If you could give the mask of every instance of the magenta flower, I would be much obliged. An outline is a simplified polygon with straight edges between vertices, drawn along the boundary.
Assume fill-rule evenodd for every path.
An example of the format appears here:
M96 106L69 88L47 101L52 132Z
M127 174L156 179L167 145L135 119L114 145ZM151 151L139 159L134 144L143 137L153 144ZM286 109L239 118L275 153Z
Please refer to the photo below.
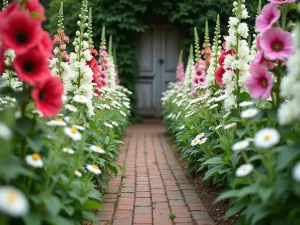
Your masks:
M296 0L269 0L271 3L279 5L281 4L290 3L296 2Z
M256 26L258 31L262 33L268 30L277 22L280 17L280 11L277 6L277 5L272 4L268 4L263 8L262 13L261 15L257 17L256 22Z
M270 73L268 71L267 67L260 65L254 65L256 66L251 66L250 70L250 74L247 78L245 82L245 84L248 89L250 94L253 98L266 100L267 99L271 96L271 91L273 83L272 77Z
M293 54L293 38L291 34L291 33L284 31L280 28L271 28L271 29L263 33L262 36L260 43L261 47L264 52L264 55L266 59L271 60L285 60L290 56Z
M193 80L193 85L201 85L199 84L204 85L206 84L206 80L205 76L195 76Z

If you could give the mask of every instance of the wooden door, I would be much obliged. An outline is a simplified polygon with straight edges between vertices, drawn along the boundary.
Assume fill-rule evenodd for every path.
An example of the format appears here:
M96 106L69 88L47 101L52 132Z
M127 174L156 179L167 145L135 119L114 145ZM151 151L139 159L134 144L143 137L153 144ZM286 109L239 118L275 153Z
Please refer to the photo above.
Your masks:
M161 117L161 112L162 108L161 103L161 98L162 92L166 90L168 83L176 80L176 68L180 47L180 30L174 26L170 25L153 25L143 34L138 39L137 47L138 65L138 69L137 89L138 99L137 110L139 115L145 117L153 117L157 118Z

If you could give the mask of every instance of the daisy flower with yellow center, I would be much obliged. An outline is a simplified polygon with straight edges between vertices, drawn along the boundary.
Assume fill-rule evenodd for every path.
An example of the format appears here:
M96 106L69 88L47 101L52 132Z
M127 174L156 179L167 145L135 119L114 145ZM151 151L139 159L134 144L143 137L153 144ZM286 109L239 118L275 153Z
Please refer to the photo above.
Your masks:
M204 144L207 140L207 138L204 138L200 140L199 143L200 144Z
M90 150L99 154L104 154L105 152L100 146L92 145L90 148Z
M101 174L102 172L97 165L93 164L91 165L90 163L88 166L87 164L87 169L91 172L97 175Z
M198 139L193 139L191 142L191 146L195 146L199 144L200 142L200 140Z
M235 151L243 150L247 148L249 146L250 142L247 140L242 140L244 141L240 141L236 143L232 146L232 150Z
M76 152L72 149L68 147L64 148L63 147L63 152L67 153L72 155L73 154Z
M36 168L42 168L43 166L43 160L42 162L40 155L38 153L34 153L30 155L27 155L25 158L26 163L30 166Z
M254 143L256 147L261 148L270 148L276 145L280 142L280 135L278 131L276 129L272 128L265 128L256 133L256 134L254 138Z
M236 171L236 176L239 177L244 177L248 175L253 171L254 167L252 164L243 164L245 165L241 165Z
M199 140L204 137L205 134L203 133L199 133L196 137L195 139L199 139Z
M67 136L75 141L80 141L82 139L82 135L81 134L78 130L78 129L74 127L72 128L66 127L65 126L64 131Z
M54 120L52 120L47 123L47 125L52 126L63 126L61 127L66 126L66 122L61 118L57 118Z
M85 96L81 95L75 95L73 98L73 102L79 103L81 104L85 104L89 101L88 100Z
M66 107L69 111L73 112L77 112L77 109L74 105L68 104L67 103Z

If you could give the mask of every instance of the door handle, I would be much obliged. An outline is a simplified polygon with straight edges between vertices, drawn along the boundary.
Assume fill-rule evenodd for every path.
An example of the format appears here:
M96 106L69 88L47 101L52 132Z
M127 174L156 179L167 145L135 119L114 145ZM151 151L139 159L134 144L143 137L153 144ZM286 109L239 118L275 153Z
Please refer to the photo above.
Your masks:
M159 59L159 63L162 65L164 62L164 60L163 59Z

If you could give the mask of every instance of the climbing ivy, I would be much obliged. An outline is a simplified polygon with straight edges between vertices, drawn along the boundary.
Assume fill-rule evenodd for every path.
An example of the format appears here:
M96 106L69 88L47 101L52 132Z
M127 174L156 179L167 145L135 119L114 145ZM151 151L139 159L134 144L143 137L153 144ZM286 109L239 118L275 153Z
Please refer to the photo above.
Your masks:
M117 55L118 67L121 83L135 93L137 75L136 50L136 38L138 34L144 32L151 23L154 16L160 16L170 23L178 24L189 28L190 32L183 44L186 49L189 44L193 42L193 27L197 27L199 33L200 41L204 42L204 37L205 21L207 20L211 28L215 26L215 18L220 15L222 33L226 35L227 29L227 23L228 19L231 15L232 1L224 0L209 0L204 1L184 0L179 1L177 0L141 0L137 1L127 0L89 0L89 6L91 6L93 11L94 37L95 46L99 46L101 39L101 28L105 25L108 34L112 34L114 39L114 46L117 51ZM66 34L72 38L76 30L76 23L80 7L81 1L68 0L64 0ZM61 0L52 0L49 4L49 8L48 12L49 22L48 27L51 33L55 33L58 13ZM256 12L257 4L257 0L247 0L246 3L252 16L252 23L254 23L254 19ZM133 110L137 100L136 95L132 95ZM210 32L211 39L213 34L213 28ZM133 117L135 116L135 111L132 111Z

